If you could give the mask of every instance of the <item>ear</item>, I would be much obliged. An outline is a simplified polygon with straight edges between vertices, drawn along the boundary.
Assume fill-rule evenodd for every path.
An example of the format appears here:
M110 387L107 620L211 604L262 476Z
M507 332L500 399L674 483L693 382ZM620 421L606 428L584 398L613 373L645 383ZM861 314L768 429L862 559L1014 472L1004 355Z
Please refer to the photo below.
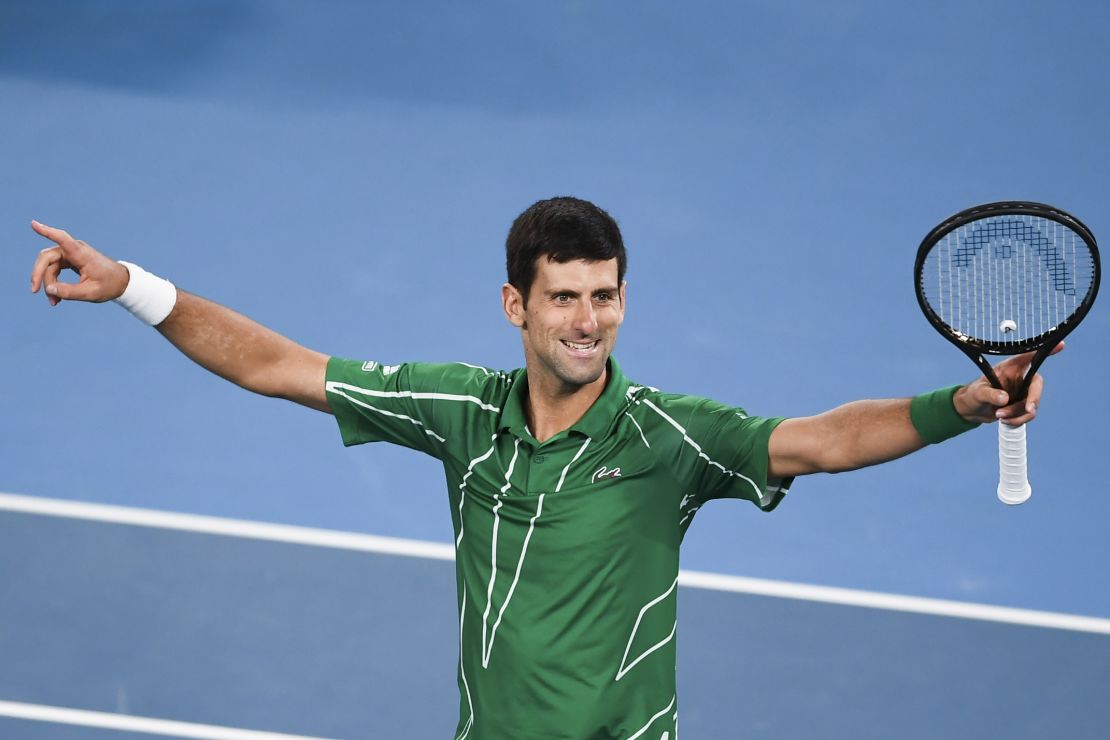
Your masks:
M525 307L523 297L518 289L509 283L502 285L502 300L504 313L511 324L519 328L523 328L525 323Z

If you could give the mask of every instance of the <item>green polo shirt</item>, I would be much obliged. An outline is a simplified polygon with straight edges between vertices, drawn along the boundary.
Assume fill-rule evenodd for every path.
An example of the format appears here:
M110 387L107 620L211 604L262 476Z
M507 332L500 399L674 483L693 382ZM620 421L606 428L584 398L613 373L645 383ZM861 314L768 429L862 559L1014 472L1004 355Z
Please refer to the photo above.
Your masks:
M455 536L460 646L458 673L460 716L455 738L478 740L561 738L676 738L675 666L676 594L680 543L696 511L710 498L748 499L766 511L775 508L791 480L768 480L768 438L780 419L749 417L744 411L701 398L666 393L630 382L611 358L609 380L599 399L575 425L540 444L527 428L527 371L502 372L459 363L387 365L331 358L325 387L345 445L385 440L426 452L443 463Z

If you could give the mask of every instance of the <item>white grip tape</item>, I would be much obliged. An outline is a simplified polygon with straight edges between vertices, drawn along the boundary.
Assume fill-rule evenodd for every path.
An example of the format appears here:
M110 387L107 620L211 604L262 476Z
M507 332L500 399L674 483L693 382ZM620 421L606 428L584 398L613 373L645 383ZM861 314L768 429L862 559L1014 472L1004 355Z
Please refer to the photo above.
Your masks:
M147 325L156 326L166 319L175 306L177 298L176 287L168 281L150 273L133 263L119 261L129 271L129 281L124 293L114 300Z
M1015 427L998 422L999 440L999 483L997 491L998 498L1004 503L1012 505L1024 503L1031 496L1031 489L1027 476L1026 433L1025 425Z

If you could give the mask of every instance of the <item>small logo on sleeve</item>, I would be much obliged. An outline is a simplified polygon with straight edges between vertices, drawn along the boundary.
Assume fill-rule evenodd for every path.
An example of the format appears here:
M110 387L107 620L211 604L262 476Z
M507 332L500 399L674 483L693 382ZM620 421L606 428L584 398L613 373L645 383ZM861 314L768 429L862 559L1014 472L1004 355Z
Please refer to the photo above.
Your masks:
M606 466L602 466L592 475L591 483L595 483L600 480L621 477L621 468L617 467L610 469Z
M400 369L400 365L381 365L375 361L368 361L363 363L361 369L365 372L372 372L380 368L382 374L387 376L396 372Z

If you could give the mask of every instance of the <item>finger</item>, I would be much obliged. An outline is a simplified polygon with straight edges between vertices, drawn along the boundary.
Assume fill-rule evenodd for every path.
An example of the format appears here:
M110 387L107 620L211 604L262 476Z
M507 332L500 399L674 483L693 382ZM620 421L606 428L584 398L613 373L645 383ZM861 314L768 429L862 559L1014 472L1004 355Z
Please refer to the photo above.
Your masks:
M1011 421L1031 414L1024 400L1018 402L1001 407L996 410L994 414L997 419ZM1033 414L1035 416L1035 406Z
M42 236L53 241L60 246L64 243L73 241L72 237L64 230L52 227L33 220L31 223L32 229Z
M1044 382L1043 377L1038 374L1033 378L1027 394L1024 399L999 409L996 413L997 419L1009 425L1016 426L1030 422L1037 416L1037 411L1042 395Z
M58 282L53 283L46 288L47 294L54 297L57 301L64 300L91 300L95 295L95 287L89 282L70 283Z
M998 389L986 382L969 387L974 401L984 407L997 408L1004 406L1009 402L1010 396L1007 391Z
M1006 391L995 388L986 382L977 380L964 388L962 394L958 394L957 398L962 398L957 404L957 409L964 418L979 423L986 423L994 421L998 418L996 414L997 410L1009 403L1010 396Z
M60 262L54 262L47 265L43 273L42 279L44 286L44 292L51 306L57 305L60 301L51 288L58 280L62 268Z
M68 261L70 267L79 271L88 260L92 249L88 244L81 240L73 238L68 232L33 221L32 226L36 232L54 241L57 246L52 248L60 251L64 259Z
M999 364L998 368L1004 368L1015 367L1020 368L1023 374L1026 368L1031 364L1037 352L1031 351L1016 355ZM1065 342L1059 341L1048 354L1049 356L1057 354L1065 349Z
M1009 382L1020 381L1024 376L1031 365L1036 352L1028 352L1022 354L1013 356L998 364L995 368L996 374L1000 382L1005 385Z
M996 367L996 373L1002 385L1013 392L1021 388L1027 379L1032 361L1037 352L1028 352L1010 358ZM1035 373L1028 381L1025 396L1035 404L1039 396L1039 390L1044 381ZM1050 350L1049 355L1059 354L1065 347L1064 342L1059 342Z
M1037 416L1036 412L1026 412L1023 406L1015 406L1018 412L1013 415L998 419L999 422L1010 426L1020 426L1034 420Z
M63 256L60 249L56 247L51 247L41 251L32 269L31 280L31 292L37 292L41 286L43 277L49 265L63 261Z
M1044 385L1044 378L1038 373L1033 378L1030 384L1024 403L1024 408L1026 412L1035 413L1036 409L1040 402L1042 396Z

